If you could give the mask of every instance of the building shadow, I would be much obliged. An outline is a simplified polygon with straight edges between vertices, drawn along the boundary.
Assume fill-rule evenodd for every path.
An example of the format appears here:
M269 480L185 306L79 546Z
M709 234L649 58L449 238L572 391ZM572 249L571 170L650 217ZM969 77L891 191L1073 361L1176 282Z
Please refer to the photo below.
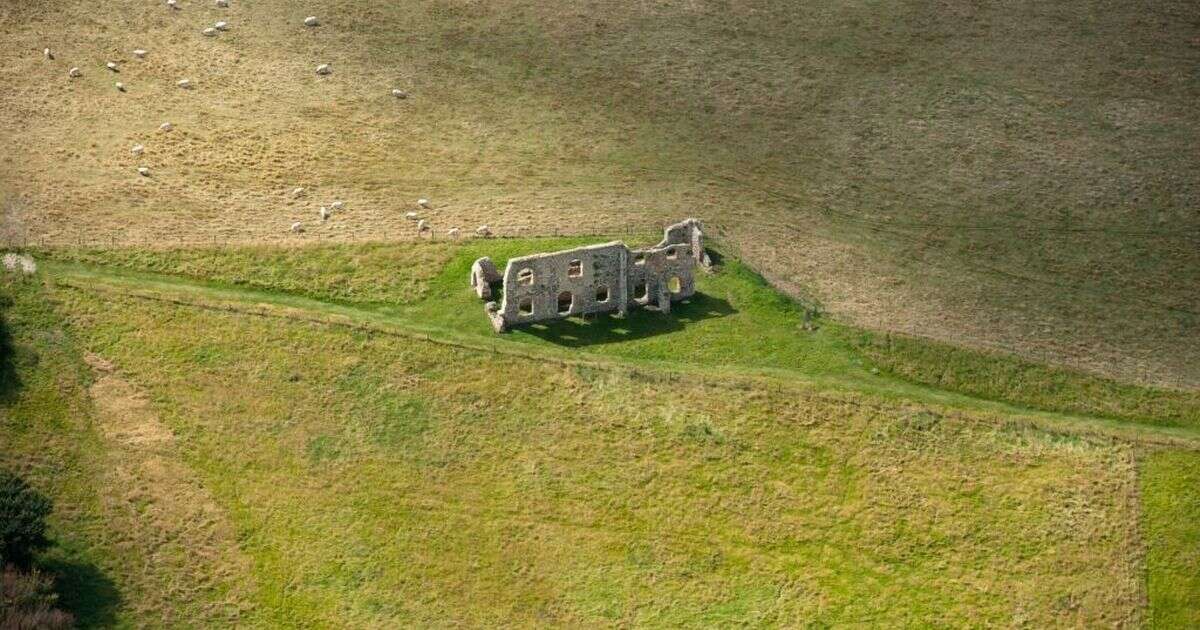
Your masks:
M54 575L56 590L59 595L59 608L74 615L77 628L106 628L115 626L117 621L117 610L121 603L121 597L116 585L109 577L92 564L62 559L47 559L38 564L45 571Z
M705 320L726 317L737 312L727 300L697 293L686 300L672 304L671 313L665 314L651 308L633 308L626 318L621 318L612 313L607 313L542 322L518 327L513 330L513 334L528 334L543 340L566 347L582 347L642 339L680 331L690 324Z

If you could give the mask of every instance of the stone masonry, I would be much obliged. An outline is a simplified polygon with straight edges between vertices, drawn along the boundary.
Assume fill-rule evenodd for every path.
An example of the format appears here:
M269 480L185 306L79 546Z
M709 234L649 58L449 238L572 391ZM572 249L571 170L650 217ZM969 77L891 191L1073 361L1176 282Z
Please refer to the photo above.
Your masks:
M703 247L703 234L699 220L688 219L666 228L661 242L650 248L632 250L620 241L587 246L556 252L530 255L509 260L502 276L488 257L479 258L472 266L470 283L479 298L486 300L485 310L496 332L504 332L513 326L588 314L612 312L624 317L632 307L651 306L669 314L672 302L685 299L695 294L694 273L697 266L708 269L712 264ZM491 301L497 284L502 286L501 302Z

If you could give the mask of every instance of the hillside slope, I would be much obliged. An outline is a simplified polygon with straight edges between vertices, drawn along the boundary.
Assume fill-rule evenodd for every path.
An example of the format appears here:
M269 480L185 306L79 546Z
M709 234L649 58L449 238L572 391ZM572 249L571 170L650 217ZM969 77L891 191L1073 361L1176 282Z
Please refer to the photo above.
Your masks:
M0 9L0 76L7 88L0 96L0 180L5 228L10 237L63 243L94 242L383 240L415 237L414 225L402 217L419 196L435 201L429 218L437 232L487 223L499 234L596 233L649 228L682 216L702 216L763 273L794 292L807 292L860 324L1020 354L1149 384L1200 387L1200 204L1198 43L1199 6L1185 1L808 3L591 1L560 4L520 1L233 2L229 9L183 0L178 12L156 2L5 3ZM347 212L324 225L315 219L318 205L345 199ZM200 32L220 18L232 28L210 39ZM294 220L310 224L302 237L286 233ZM308 13L322 17L320 28L300 25ZM319 63L333 64L328 78L313 73ZM70 66L82 67L82 78L67 80ZM288 196L299 185L310 191L303 199ZM392 88L408 90L410 99L392 98Z

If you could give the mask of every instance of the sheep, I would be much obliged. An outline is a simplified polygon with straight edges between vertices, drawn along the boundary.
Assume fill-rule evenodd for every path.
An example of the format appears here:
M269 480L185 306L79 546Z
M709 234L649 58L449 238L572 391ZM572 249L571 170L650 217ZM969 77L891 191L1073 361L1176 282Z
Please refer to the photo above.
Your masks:
M405 214L405 218L409 220L415 220L418 218L418 214L415 212L410 211Z
M53 60L54 56L50 48L45 48L43 52L45 58L49 60Z
M115 84L115 88L119 91L124 92L126 91L125 85L121 82L116 82Z
M304 225L300 222L295 222L290 226L290 231L294 233L300 233L304 232Z
M214 24L214 28L217 30L222 31L228 30L229 27L227 22L223 21L219 21Z
M79 67L71 67L68 72L68 76L72 78L76 78L82 76L82 73Z
M421 207L429 210L431 205L429 200L423 198L417 200L417 205Z
M139 155L143 154L145 149L142 144L135 144L131 149L131 153L135 155Z
M210 27L206 28L202 31L202 34L209 37L214 37L217 33L217 29Z
M331 209L338 211L342 210L344 207L344 202L339 200L331 203Z
M447 230L447 235L453 238L457 238L460 232L459 228L453 227Z
M426 231L430 229L428 222L424 219L420 219L417 224L417 228L418 232L422 232Z
M228 0L215 0L215 3L217 7L222 8L228 8L229 4Z
M140 59L144 59L147 54L147 51L143 49L137 49L131 52L136 57Z
M166 4L169 8L173 9L178 10L179 8L177 0L166 0Z
M304 25L308 27L314 27L319 25L319 19L315 16L309 16L304 19Z
M137 167L137 171L141 176L145 177L149 177L150 171L148 168L143 166L144 167Z
M183 89L191 89L192 85L189 79L184 79L177 82L178 86Z
M393 89L391 92L393 96L399 99L406 99L408 95L405 91L398 89Z
M296 187L292 192L292 196L296 198L303 196L305 192L305 188L301 187Z
M331 215L330 211L325 206L321 206L319 210L319 215L322 221L328 220Z
M106 65L107 69L114 72L119 72L119 69L117 64L113 62L107 62Z
M328 64L322 64L317 67L316 72L319 75L328 75L332 73L332 67Z
M491 234L490 228L486 225L481 225L475 230L476 234L480 236L485 238Z
M163 122L159 127L160 130L164 132L169 132L173 130L173 124L169 122Z

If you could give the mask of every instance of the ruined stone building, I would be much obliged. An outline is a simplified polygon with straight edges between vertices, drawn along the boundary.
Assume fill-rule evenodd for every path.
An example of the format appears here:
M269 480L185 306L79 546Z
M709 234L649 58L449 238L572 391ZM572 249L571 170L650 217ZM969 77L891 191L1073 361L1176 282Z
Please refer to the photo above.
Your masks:
M672 302L688 298L695 293L694 273L697 266L708 269L710 261L703 247L703 234L699 220L688 219L665 228L662 242L649 248L632 250L619 241L515 258L508 262L502 276L488 257L479 258L472 266L470 284L480 299L487 300L485 311L497 332L502 332L514 326L587 314L615 312L624 317L631 307L651 306L665 313L669 312ZM502 298L499 303L492 300L497 283L501 285Z

